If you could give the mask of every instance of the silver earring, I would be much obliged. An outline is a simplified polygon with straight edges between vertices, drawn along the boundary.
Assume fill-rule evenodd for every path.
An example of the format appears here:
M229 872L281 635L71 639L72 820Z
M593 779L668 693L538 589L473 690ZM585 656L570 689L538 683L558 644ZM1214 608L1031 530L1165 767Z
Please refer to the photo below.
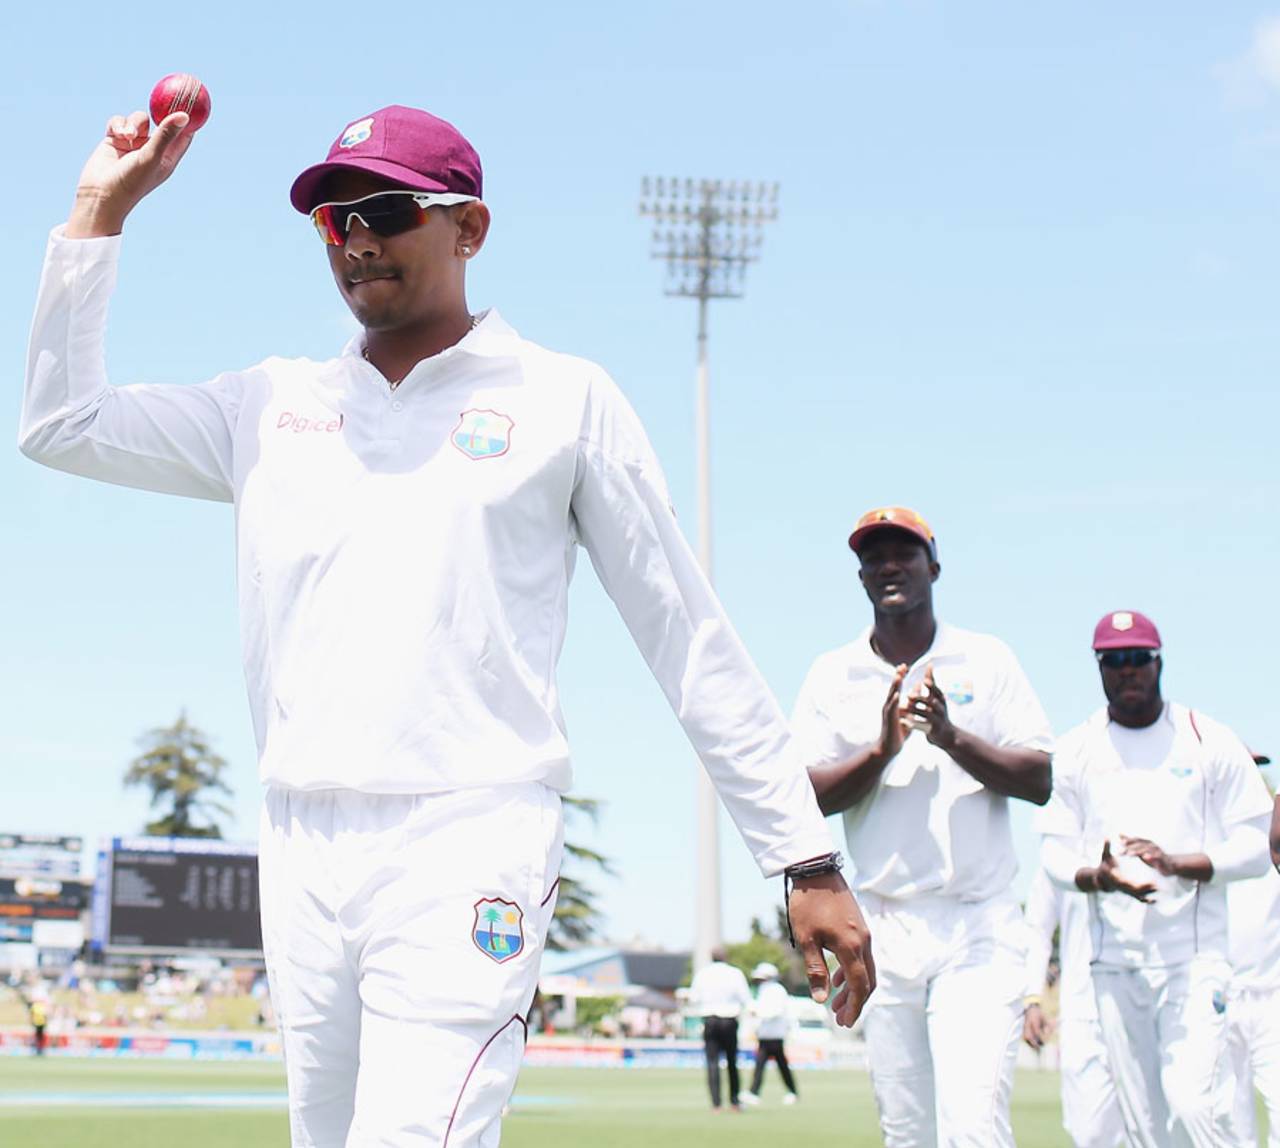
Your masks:
M465 245L461 247L461 251L464 256L469 256L472 250L470 246Z

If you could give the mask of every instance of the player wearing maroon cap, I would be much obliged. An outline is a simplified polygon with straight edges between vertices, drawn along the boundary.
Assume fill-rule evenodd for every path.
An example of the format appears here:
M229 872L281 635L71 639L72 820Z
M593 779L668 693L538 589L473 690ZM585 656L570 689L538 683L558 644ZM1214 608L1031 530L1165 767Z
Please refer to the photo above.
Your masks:
M378 1145L492 1146L521 1059L525 1021L553 908L562 843L560 795L572 782L554 671L565 633L567 588L579 544L586 549L766 875L790 874L792 926L818 1000L830 986L822 948L833 950L844 973L836 1019L852 1025L875 981L865 923L843 880L807 776L789 753L787 726L677 528L660 468L631 407L599 366L528 343L491 311L473 316L466 303L465 270L489 232L478 156L456 128L422 111L393 105L347 124L323 161L297 178L291 200L316 226L339 290L364 331L327 362L273 359L196 386L109 386L102 343L124 220L140 200L167 178L192 142L184 114L170 115L149 135L144 113L114 119L84 169L71 218L50 240L33 329L19 445L42 463L109 482L235 504L244 662L266 795L260 845L264 949L284 1043L294 1144L311 1148Z
M1060 887L1090 894L1093 981L1099 1022L1130 1144L1143 1148L1189 1145L1200 1148L1234 1143L1231 1125L1232 1078L1226 1055L1227 931L1226 883L1265 872L1271 801L1246 748L1229 729L1203 715L1164 700L1161 694L1162 644L1155 624L1135 610L1108 613L1095 628L1093 644L1107 705L1060 740L1055 758L1055 796L1039 816L1045 870Z
M1042 803L1049 797L1051 732L1043 711L1013 652L999 639L942 623L934 616L933 587L941 572L934 533L917 511L890 506L863 514L849 538L874 620L854 641L818 657L805 680L793 713L793 731L825 813L843 813L852 877L875 936L879 986L866 1020L870 1067L886 1148L964 1145L1013 1146L1009 1107L1018 1036L1022 1029L1025 946L1019 906L1010 889L1017 870L1010 827L1009 798Z

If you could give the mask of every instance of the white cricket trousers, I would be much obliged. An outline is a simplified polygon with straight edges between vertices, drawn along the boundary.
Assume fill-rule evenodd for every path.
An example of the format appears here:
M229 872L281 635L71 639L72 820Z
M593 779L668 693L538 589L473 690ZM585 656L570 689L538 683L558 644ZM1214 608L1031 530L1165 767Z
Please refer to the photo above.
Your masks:
M1233 1128L1240 1143L1254 1146L1258 1142L1254 1095L1255 1088L1262 1096L1269 1123L1268 1148L1280 1148L1280 990L1265 991L1234 990L1228 997L1228 1044L1235 1081L1235 1101L1233 1111Z
M525 1021L536 987L538 966L554 904L563 840L560 798L538 782L499 787L425 795L376 795L347 790L295 791L268 789L261 822L260 865L264 949L272 1001L282 1031L293 1148L495 1148L499 1141L501 1110L510 1097L524 1049Z
M1132 969L1095 965L1092 970L1100 1024L1131 1148L1232 1148L1239 1143L1231 1129L1232 1077L1226 1043L1226 989L1230 971L1225 959L1197 958L1186 964L1160 968Z
M1058 1029L1063 1125L1075 1148L1115 1148L1124 1141L1124 1124L1099 1024L1093 1019L1062 1019Z
M1013 1148L1010 1107L1013 1072L1022 1023L1025 964L1024 926L1017 902L1006 896L972 904L937 895L891 900L862 892L859 896L874 940L878 984L867 1008L866 1029L870 1070L885 1148Z

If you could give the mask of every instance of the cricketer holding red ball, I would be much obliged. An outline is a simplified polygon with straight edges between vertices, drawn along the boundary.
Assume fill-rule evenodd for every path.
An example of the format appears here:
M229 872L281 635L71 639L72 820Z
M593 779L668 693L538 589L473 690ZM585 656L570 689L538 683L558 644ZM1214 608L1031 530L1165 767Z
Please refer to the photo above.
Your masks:
M489 225L477 153L454 127L424 112L394 105L350 122L322 161L294 182L291 202L317 226L339 291L365 330L329 361L271 359L198 385L108 385L102 344L124 221L139 201L167 178L192 142L178 113L149 133L144 113L114 118L84 169L69 222L51 236L35 315L20 432L21 450L44 464L109 482L235 504L244 663L266 794L260 839L264 946L284 1043L294 1145L497 1145L500 1112L514 1085L563 848L560 797L572 780L555 679L574 555L583 545L766 876L792 872L791 919L818 1000L830 990L823 947L837 955L842 985L833 1002L840 1023L851 1025L875 983L867 929L843 879L807 775L790 753L787 724L724 614L674 520L661 470L631 407L599 366L528 343L491 310L472 316L465 298L465 266L483 247Z

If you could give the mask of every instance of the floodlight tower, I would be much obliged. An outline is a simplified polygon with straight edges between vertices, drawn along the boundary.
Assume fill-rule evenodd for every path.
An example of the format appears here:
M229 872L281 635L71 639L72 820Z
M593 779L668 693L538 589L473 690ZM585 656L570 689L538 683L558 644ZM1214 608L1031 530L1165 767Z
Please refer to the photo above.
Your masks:
M759 258L765 223L776 220L779 184L736 181L648 178L642 180L641 216L654 220L651 256L667 263L666 294L698 300L696 433L699 501L699 559L709 580L713 576L710 477L710 404L707 335L708 301L713 298L739 298L744 294L746 266ZM711 951L722 940L722 928L717 797L706 772L700 770L697 785L697 895L693 966L696 970L709 963Z

